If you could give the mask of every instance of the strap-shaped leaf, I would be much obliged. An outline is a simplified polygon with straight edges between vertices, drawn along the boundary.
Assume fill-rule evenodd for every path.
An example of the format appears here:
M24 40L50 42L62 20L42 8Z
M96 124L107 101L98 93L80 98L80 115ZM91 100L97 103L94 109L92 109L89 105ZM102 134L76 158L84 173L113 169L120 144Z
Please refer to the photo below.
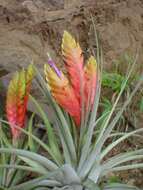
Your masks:
M39 112L44 122L46 130L47 130L47 133L49 145L50 148L52 153L56 159L56 161L58 164L59 165L63 164L62 163L62 156L59 149L56 137L54 131L54 130L51 125L48 119L48 117L46 113L44 111L40 105L33 96L30 95L30 99L34 104Z
M6 188L6 190L30 190L35 189L39 187L39 184L41 184L49 179L50 179L51 176L52 178L53 173L54 175L56 171L57 172L56 170L55 172L51 172L47 174L42 176L43 177L38 177L35 179L33 179L29 181L27 181L18 185L13 186L9 188ZM49 182L48 184L52 186L61 185L58 181L55 180L55 185L53 179L52 181L52 185L51 185L51 180L47 181Z
M106 129L104 129L105 131L101 137L100 136L100 141L96 142L93 149L88 158L85 162L84 166L81 171L80 173L82 176L86 176L87 174L90 170L94 164L95 163L100 161L100 153L103 145L106 140L110 135L110 134L115 126L115 125L121 116L123 112L127 106L130 102L132 98L135 94L139 88L143 81L143 78L141 78L137 84L135 88L132 93L131 93L129 98L127 99L122 107L118 112ZM99 132L99 136L101 135Z
M5 153L14 154L18 156L22 156L27 157L27 158L39 163L44 167L48 169L48 170L52 170L52 171L56 169L58 169L57 165L55 164L51 161L47 159L47 158L36 153L25 150L16 149L12 148L8 149L9 148L0 148L0 153Z
M0 168L7 169L16 169L25 171L29 172L33 172L39 174L44 174L46 173L42 172L43 171L36 168L31 167L22 165L10 164L2 164L4 165L0 165Z
M103 190L139 190L139 188L128 185L117 183L113 183L115 184L111 184L104 187Z
M132 160L138 159L143 156L143 149L139 149L139 150L132 151L123 153L120 154L112 157L103 163L102 167L104 170L104 168L106 169L114 167L125 162Z
M31 166L31 168L36 169L34 170L39 171L39 173L43 174L47 174L48 171L44 168L46 167L44 167L40 164L35 161L32 160L28 158L23 156L19 156L20 159L24 161L27 165Z
M35 135L31 134L31 132L26 131L26 130L15 125L14 126L14 127L26 135L30 137L37 143L38 143L38 145L42 147L44 150L45 151L49 153L49 154L56 163L59 164L58 160L57 159L51 150L50 147L37 137ZM8 124L10 123L4 120L0 119L0 121L4 123ZM13 146L8 146L8 148L11 148Z
M105 155L106 155L117 145L123 141L130 137L136 133L143 132L143 129L138 129L136 130L135 130L126 134L115 141L109 145L108 144L107 148L104 149L106 150L103 150L100 156L100 159L103 159Z

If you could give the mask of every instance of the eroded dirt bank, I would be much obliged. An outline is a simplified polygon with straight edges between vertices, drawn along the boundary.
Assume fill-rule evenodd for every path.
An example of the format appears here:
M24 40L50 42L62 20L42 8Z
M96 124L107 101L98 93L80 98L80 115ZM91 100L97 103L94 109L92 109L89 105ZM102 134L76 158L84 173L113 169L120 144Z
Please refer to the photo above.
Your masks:
M26 65L33 58L35 62L40 65L46 61L45 53L49 50L56 60L60 63L60 46L62 33L65 29L71 32L78 38L87 56L91 46L96 48L90 16L90 12L94 17L97 29L99 32L106 60L106 65L110 66L112 61L125 52L130 52L135 54L137 48L143 46L143 1L139 0L97 0L79 1L81 0L71 1L65 0L65 2L56 0L51 1L49 0L0 0L0 65L2 65L9 70L15 70L17 67ZM140 65L142 65L142 52L140 55Z

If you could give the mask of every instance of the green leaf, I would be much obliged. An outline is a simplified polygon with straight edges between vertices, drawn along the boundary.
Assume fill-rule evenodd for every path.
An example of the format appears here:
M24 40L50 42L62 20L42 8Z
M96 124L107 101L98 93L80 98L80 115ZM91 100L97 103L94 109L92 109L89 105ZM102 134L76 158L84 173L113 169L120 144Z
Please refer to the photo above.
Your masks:
M139 109L142 113L143 111L143 97L142 97L139 104Z
M143 129L137 129L137 130L130 132L124 135L109 145L108 144L107 148L104 149L100 156L100 160L102 160L105 156L106 155L116 146L120 143L128 138L136 133L142 132L143 130Z
M128 152L121 153L117 155L112 157L106 161L104 162L103 163L102 168L108 169L109 167L109 169L113 167L123 163L131 160L135 160L140 158L140 155L142 158L143 154L143 149L141 149L137 150Z
M76 164L77 158L76 152L72 136L71 135L67 122L61 110L58 106L59 105L55 105L58 116L59 130L61 130L61 134L63 138L64 142L67 147L67 152L68 150L71 159L71 163L73 163L73 166Z
M118 112L114 118L112 120L110 124L109 123L109 122L114 111L120 98L123 91L125 87L125 85L128 80L129 76L130 76L132 71L134 67L134 63L132 67L133 68L131 68L126 80L122 88L122 89L117 98L109 115L104 125L104 127L102 127L97 139L96 144L95 142L94 147L87 160L85 161L83 166L79 174L82 178L86 176L95 163L100 161L100 153L105 142L110 135L116 124L120 118L123 112L127 106L130 102L132 98L139 88L143 81L143 78L141 78L139 82L137 84L135 88L122 107Z
M6 146L10 148L11 146L11 145L12 141L11 143L8 137L7 137L4 130L2 130L6 127L1 118L0 119L0 137L5 145Z
M86 159L88 155L89 151L89 146L90 148L92 138L95 125L94 124L96 118L97 112L99 101L101 88L100 87L100 82L98 77L97 85L96 86L94 100L92 109L89 121L88 125L86 127L87 131L82 138L84 137L85 141L80 145L84 145L81 148L81 154L79 163L78 172L82 169L84 162ZM99 70L98 73L99 75Z
M30 172L34 172L40 174L45 174L44 172L40 172L42 171L37 169L37 168L21 165L11 164L3 164L5 165L0 165L0 168L7 169L15 169L22 170Z
M120 166L112 168L110 171L114 172L115 171L121 171L133 169L136 169L141 168L139 169L143 168L143 163L136 163L138 164L134 164L130 165L132 164L128 165ZM141 157L142 159L143 157L143 156Z
M55 125L55 126L57 129L58 134L60 138L61 143L63 150L64 155L64 159L65 163L72 165L72 163L69 151L66 143L61 132L60 128L58 124L58 120Z
M102 77L102 86L105 87L111 88L112 90L116 92L120 92L120 91L122 87L123 82L124 84L125 77L117 73L113 73L103 72ZM126 85L125 90L129 87L127 82Z
M103 190L140 190L136 187L130 186L131 185L126 185L118 183L115 183L108 185L103 188Z
M30 98L35 105L41 115L42 118L45 124L45 126L47 130L48 139L49 143L49 146L53 154L57 158L56 160L58 163L58 165L61 165L62 161L62 158L58 145L53 129L50 124L47 116L45 113L42 109L40 105L35 99L34 97L30 96Z
M33 131L32 126L33 128L33 123L34 113L33 113L29 120L28 125L28 130L29 134L33 134L32 133L32 129ZM31 151L34 151L35 149L35 147L32 136L30 135L28 137L28 145Z
M48 160L48 158L44 158L46 157L40 155L33 152L28 151L24 150L17 149L11 148L10 149L6 148L0 148L0 153L7 153L19 156L27 157L27 158L32 160L40 164L44 167L49 170L53 170L58 169L57 165L52 162L53 161Z
M48 171L44 168L46 167L44 167L40 164L39 163L28 158L23 156L19 156L19 158L25 162L26 163L28 163L26 164L30 166L37 171L42 174L46 174Z
M124 81L122 85L122 87L117 98L116 99L115 103L114 103L109 115L106 121L107 122L105 122L103 127L101 127L101 131L96 142L95 146L97 146L98 142L101 139L102 142L102 137L106 129L113 114L116 108L120 98L124 91L127 83L129 79L129 78L131 75L135 66L137 60L137 56L136 56L134 61L129 71L128 75L127 75L125 80ZM141 84L139 82L139 84L138 88L136 88L132 94L132 95L131 94L129 100L131 100L132 97L133 96ZM124 104L124 110L130 101L126 101L128 103Z
M38 187L40 182L42 182L42 181L50 178L50 176L51 178L54 173L55 175L55 172L51 172L50 174L47 174L41 177L39 177L35 179L33 179L29 181L22 183L18 185L13 186L6 189L7 190L32 190L37 187ZM55 182L55 185L57 185L57 182Z
M51 149L47 146L49 145L47 145L34 135L30 133L24 129L19 127L15 125L15 128L19 129L21 132L27 135L32 137L34 140L36 142L46 151L50 154L54 161L57 163L57 160L51 151ZM8 124L10 123L4 120L0 119L0 121L4 123Z

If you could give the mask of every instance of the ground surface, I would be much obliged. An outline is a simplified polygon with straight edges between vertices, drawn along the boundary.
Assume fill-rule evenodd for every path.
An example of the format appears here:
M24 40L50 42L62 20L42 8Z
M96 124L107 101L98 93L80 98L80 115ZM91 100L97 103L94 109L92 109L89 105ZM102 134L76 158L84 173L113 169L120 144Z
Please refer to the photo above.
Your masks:
M105 56L105 64L106 68L110 69L114 60L125 53L135 54L137 49L139 49L139 56L138 67L143 70L143 56L142 52L143 48L143 0L64 0L0 0L0 68L3 69L2 75L8 72L12 72L21 67L26 65L33 59L35 63L40 67L46 62L46 52L49 51L58 64L62 66L60 44L62 35L64 30L68 30L79 40L85 54L86 58L91 50L91 47L96 49L94 34L90 15L91 13L94 18L97 30L99 33L101 42ZM129 171L123 174L129 183L133 183L142 186L143 177L143 173L133 172L132 175Z
M3 65L6 69L15 70L16 67L26 65L33 58L36 64L42 65L46 60L45 52L50 51L53 56L59 61L60 55L61 54L60 49L61 38L64 29L69 31L78 38L84 50L84 52L87 56L91 45L96 48L90 16L91 12L95 20L96 26L100 34L100 37L104 51L107 66L111 65L114 59L126 52L134 53L135 55L136 49L140 47L140 53L143 45L143 0L77 0L74 3L74 0L59 0L11 0L0 0L0 65ZM143 56L141 52L140 57L140 65L142 65Z

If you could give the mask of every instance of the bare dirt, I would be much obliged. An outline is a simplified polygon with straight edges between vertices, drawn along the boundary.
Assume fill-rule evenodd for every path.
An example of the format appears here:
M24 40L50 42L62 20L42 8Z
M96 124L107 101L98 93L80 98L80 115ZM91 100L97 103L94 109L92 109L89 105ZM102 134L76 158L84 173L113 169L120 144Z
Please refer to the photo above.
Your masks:
M88 56L92 46L96 49L95 39L90 14L92 14L94 18L97 30L99 33L105 56L105 65L110 68L114 60L125 53L136 54L136 51L139 47L142 53L143 39L143 0L75 0L51 0L53 1L47 0L0 0L0 65L11 71L20 66L24 66L29 63L32 58L36 64L41 65L46 61L46 52L49 51L59 64L61 61L61 53L60 48L61 38L64 30L70 31L80 42L86 56ZM143 56L141 52L139 62L141 69L142 67Z
M27 65L32 59L40 68L47 61L46 52L50 52L52 56L58 64L62 66L61 55L61 49L60 47L62 35L64 30L67 30L73 34L79 41L83 49L86 58L92 50L96 50L96 46L92 21L91 20L91 14L95 22L96 28L99 33L99 37L102 45L105 58L105 64L106 68L110 69L114 63L114 61L124 54L127 53L135 56L137 49L139 53L138 68L143 71L143 52L142 54L143 46L143 0L0 0L0 68L4 69L3 75L8 72L12 72L19 68ZM131 177L129 171L125 178L135 184L142 186L143 177L143 173L135 173ZM122 67L125 67L126 63L122 63Z

